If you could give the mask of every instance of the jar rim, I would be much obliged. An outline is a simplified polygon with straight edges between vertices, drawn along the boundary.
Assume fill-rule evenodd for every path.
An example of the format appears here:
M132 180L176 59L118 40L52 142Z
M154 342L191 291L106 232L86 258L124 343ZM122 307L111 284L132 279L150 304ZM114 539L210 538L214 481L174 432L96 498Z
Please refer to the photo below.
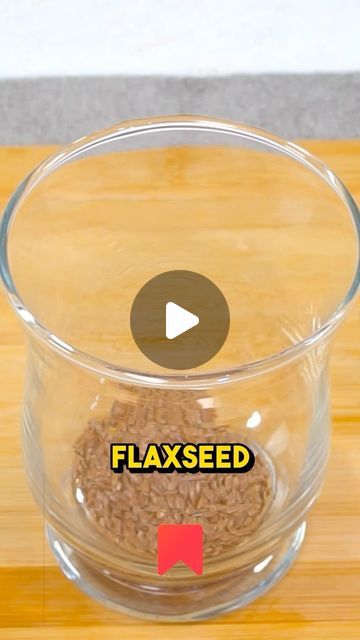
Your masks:
M344 316L360 285L360 215L359 210L349 191L338 177L320 160L305 149L270 132L254 127L227 120L196 115L172 115L126 121L84 137L66 146L43 161L20 183L7 204L0 225L0 274L10 303L21 320L32 333L48 346L71 361L96 373L133 384L144 384L156 386L186 386L207 387L253 376L278 367L296 358L333 331ZM11 224L21 203L40 181L61 166L92 148L123 138L167 130L172 131L190 130L234 135L267 146L300 163L325 182L343 203L350 215L358 241L357 262L353 279L346 293L330 316L313 333L284 349L258 360L239 365L207 372L171 373L148 373L114 364L76 348L53 333L36 318L23 302L17 290L8 261L8 241Z

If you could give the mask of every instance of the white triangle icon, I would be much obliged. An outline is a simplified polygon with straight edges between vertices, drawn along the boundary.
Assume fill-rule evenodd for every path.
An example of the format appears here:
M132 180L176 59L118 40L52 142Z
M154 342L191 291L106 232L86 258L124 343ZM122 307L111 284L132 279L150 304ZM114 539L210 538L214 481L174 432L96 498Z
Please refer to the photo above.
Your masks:
M199 317L195 315L178 305L172 302L168 302L166 305L166 338L173 339L197 325L199 324Z

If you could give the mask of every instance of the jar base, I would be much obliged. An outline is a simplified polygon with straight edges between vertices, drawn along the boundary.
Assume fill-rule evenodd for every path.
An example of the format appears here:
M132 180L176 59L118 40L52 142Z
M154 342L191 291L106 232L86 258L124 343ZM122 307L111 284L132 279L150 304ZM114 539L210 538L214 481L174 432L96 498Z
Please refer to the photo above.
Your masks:
M187 598L179 598L179 592L173 593L163 590L132 585L115 579L91 566L72 548L60 538L54 529L46 525L47 538L53 553L64 575L77 585L79 589L98 602L122 613L140 618L171 622L184 622L204 620L241 608L258 598L271 588L289 569L295 560L304 539L306 528L305 521L276 550L249 569L250 580L243 580L240 574L227 576L224 585L217 585L215 589L212 583L203 583L197 590L193 589Z

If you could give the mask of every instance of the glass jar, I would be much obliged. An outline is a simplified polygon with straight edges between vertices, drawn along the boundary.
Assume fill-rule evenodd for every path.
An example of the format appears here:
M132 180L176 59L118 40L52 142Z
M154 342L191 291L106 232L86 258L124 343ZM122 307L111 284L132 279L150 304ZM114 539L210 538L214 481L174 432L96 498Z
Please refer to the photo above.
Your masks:
M357 208L345 187L323 163L298 146L252 127L203 117L175 116L127 122L75 142L43 162L20 185L7 206L1 225L1 273L11 305L20 319L26 335L27 362L22 424L26 470L33 496L44 511L49 543L64 573L84 591L105 604L136 615L171 620L197 620L244 605L267 590L291 565L304 539L306 514L320 491L329 448L329 351L335 330L347 312L359 282L358 246L360 225ZM152 277L169 270L190 270L210 278L224 294L230 310L230 329L224 345L211 360L194 369L175 371L154 364L141 353L131 335L129 319L132 303L140 288ZM133 442L142 450L149 443L244 443L254 452L255 466L248 473L114 473L110 467L109 447L112 442ZM159 576L157 565L157 531L160 524L200 524L203 532L203 574L197 575L181 563Z

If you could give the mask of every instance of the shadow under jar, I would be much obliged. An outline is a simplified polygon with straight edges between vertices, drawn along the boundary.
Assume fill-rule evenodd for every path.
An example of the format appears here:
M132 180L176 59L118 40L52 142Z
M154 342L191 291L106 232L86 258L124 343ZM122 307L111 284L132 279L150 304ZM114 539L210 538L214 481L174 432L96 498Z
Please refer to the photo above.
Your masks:
M359 281L358 249L360 220L353 199L335 175L308 152L271 134L242 125L204 118L176 116L123 123L74 143L39 165L22 183L7 206L1 225L1 273L10 302L24 326L27 344L27 366L22 422L26 469L33 496L44 511L49 543L64 573L84 591L105 604L139 616L173 620L197 620L243 606L269 588L291 566L304 537L306 515L321 486L330 443L328 360L332 337L354 298ZM224 294L230 308L230 330L223 347L211 360L194 370L169 371L147 360L132 339L129 320L132 303L141 286L163 271L192 270L212 280ZM131 441L143 452L149 443L245 443L255 454L255 466L248 473L116 474L110 469L110 444ZM180 563L161 576L157 571L157 529L160 524L200 524L204 531L204 574L196 575Z

